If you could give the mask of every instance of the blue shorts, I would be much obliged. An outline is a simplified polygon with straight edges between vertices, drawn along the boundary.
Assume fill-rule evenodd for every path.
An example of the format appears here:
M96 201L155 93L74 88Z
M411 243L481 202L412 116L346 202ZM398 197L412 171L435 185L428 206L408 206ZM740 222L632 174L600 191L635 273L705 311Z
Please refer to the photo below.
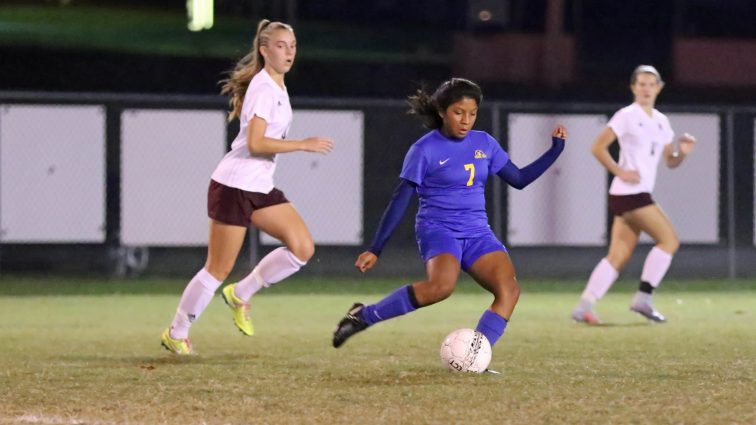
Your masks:
M428 229L416 230L416 239L423 262L427 262L432 258L438 255L446 253L451 254L460 262L462 270L467 271L475 262L479 258L486 254L498 251L507 252L506 248L496 237L491 231L474 238L460 238L456 237L450 232L444 229L434 228Z

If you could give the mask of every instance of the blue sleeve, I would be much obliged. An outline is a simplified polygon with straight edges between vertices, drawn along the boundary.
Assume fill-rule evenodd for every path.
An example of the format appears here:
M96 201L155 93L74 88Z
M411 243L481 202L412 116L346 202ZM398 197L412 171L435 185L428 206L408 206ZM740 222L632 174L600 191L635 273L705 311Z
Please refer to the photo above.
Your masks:
M405 157L400 177L414 183L419 186L422 184L425 175L428 168L428 160L422 148L418 144L414 144L407 153Z
M511 186L517 189L522 189L531 183L544 173L555 161L564 149L565 142L563 138L552 137L552 147L540 157L524 168L519 169L511 160L496 174Z
M379 223L376 233L369 249L374 255L379 256L388 240L403 217L413 195L415 191L415 184L403 178L401 178L399 183L395 189L391 199Z
M503 150L498 141L491 136L487 134L489 140L489 144L491 145L491 158L489 164L489 175L497 174L510 160L508 154Z

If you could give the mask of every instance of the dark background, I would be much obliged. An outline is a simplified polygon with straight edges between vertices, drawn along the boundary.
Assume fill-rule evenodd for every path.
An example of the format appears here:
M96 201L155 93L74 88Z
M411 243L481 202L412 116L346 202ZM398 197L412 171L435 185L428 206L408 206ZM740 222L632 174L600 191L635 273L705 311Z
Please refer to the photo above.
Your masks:
M628 97L627 84L630 71L641 62L655 65L669 83L664 94L666 101L748 103L756 96L756 77L745 83L686 84L676 82L675 43L680 40L714 40L729 43L753 43L756 38L756 2L745 0L635 0L619 1L597 0L383 0L361 1L337 0L279 1L215 0L215 27L195 34L187 31L185 2L158 0L104 1L0 1L0 90L21 90L207 94L218 93L217 81L251 45L257 21L264 17L294 24L300 47L296 65L286 81L294 96L333 96L398 98L410 93L421 81L431 85L470 68L486 68L490 60L507 52L495 49L463 63L455 39L466 36L474 42L500 36L548 37L548 10L556 10L559 37L574 39L572 78L556 85L547 83L543 77L481 81L488 96L504 100L540 100L625 101ZM141 25L113 33L119 14L139 21ZM717 65L717 58L707 54L700 62L701 67ZM481 21L476 14L483 9L492 12L491 20ZM756 55L753 49L743 51L743 56ZM163 45L168 38L174 41L172 48Z
M401 100L422 84L431 87L452 76L470 77L481 84L488 102L482 108L501 107L499 127L504 128L511 111L611 113L631 101L628 77L638 64L655 64L667 83L659 100L663 111L710 112L719 114L723 124L720 160L720 244L709 246L686 246L676 261L675 275L689 277L756 275L753 242L753 142L756 88L756 1L738 0L466 0L281 1L216 0L213 29L197 32L188 31L185 2L157 0L113 1L0 1L0 103L102 103L108 110L108 235L105 245L73 245L3 244L1 255L3 271L92 272L124 274L124 252L119 241L119 113L127 107L224 108L226 100L218 95L218 82L249 49L260 18L291 22L298 37L297 63L285 79L295 107L361 109L366 118L365 161L365 235L372 235L393 188L406 147L423 132L416 122L406 118ZM513 254L522 273L552 277L584 276L606 248L518 248ZM149 248L150 273L185 275L204 259L205 248ZM385 274L420 273L411 220L405 219L384 256L393 267L384 270ZM319 247L319 259L308 266L309 274L339 274L348 266L360 247ZM491 132L493 123L484 112L477 126ZM643 255L635 255L630 270L639 270ZM227 133L233 137L239 129L232 122ZM727 179L733 169L732 185Z

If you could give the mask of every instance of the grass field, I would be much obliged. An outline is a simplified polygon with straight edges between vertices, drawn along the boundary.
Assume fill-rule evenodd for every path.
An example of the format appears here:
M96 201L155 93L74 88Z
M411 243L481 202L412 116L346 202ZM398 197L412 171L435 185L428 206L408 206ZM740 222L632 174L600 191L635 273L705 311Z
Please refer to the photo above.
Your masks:
M654 326L626 310L634 284L621 281L598 307L606 326L584 327L567 320L581 288L581 282L523 282L523 296L502 342L495 346L491 368L501 371L501 375L455 374L442 369L437 352L444 335L455 328L472 327L490 300L482 290L464 281L450 300L365 331L337 351L330 346L330 335L337 321L354 300L373 301L402 282L379 280L346 281L292 280L258 295L252 304L257 335L244 338L232 325L229 312L218 298L195 325L191 336L199 356L184 359L171 356L159 347L159 335L171 318L184 283L178 280L97 281L3 276L0 287L0 423L41 424L284 424L399 423L416 424L465 423L696 424L756 424L756 281L703 282L666 282L656 302L670 323Z

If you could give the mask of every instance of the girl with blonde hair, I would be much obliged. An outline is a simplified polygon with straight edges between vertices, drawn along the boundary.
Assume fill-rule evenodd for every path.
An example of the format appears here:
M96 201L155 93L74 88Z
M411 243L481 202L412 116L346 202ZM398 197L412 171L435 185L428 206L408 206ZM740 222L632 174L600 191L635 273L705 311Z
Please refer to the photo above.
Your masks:
M273 181L277 154L301 151L326 154L333 148L333 140L323 137L311 137L300 140L285 140L292 121L292 111L284 79L285 74L291 70L296 54L296 39L292 27L284 23L262 20L259 24L251 51L238 62L228 78L222 81L222 93L230 96L229 120L240 119L240 130L227 153L213 172L208 192L208 214L210 221L208 252L205 265L191 280L184 291L171 325L162 333L162 346L174 354L185 355L194 353L188 334L192 323L198 319L232 269L242 246L249 224L280 240L284 246L273 250L261 260L248 276L222 289L222 296L232 311L235 325L245 335L253 335L249 300L259 290L281 281L299 270L315 253L311 234L300 215L280 190L276 189Z

